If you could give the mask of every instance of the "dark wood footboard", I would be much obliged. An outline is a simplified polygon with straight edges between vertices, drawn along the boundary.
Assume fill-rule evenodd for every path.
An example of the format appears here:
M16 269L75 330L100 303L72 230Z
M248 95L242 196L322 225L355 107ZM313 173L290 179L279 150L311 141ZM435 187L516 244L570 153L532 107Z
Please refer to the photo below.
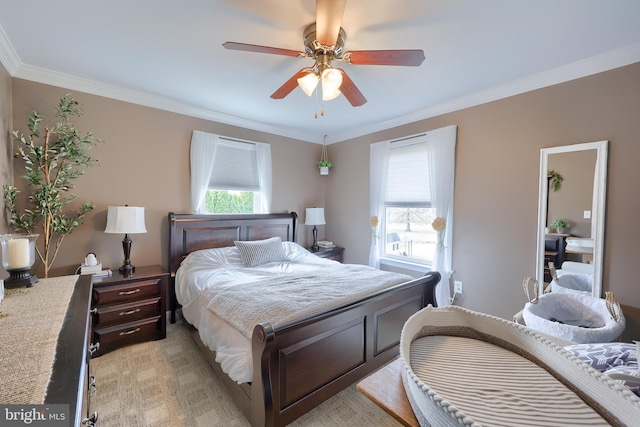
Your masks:
M251 414L246 414L253 426L284 426L360 379L392 360L399 354L399 344L402 327L410 316L429 304L435 305L434 290L440 279L440 273L431 272L424 277L373 295L355 303L320 313L274 328L267 323L256 326L253 336L254 379L251 392L252 407Z

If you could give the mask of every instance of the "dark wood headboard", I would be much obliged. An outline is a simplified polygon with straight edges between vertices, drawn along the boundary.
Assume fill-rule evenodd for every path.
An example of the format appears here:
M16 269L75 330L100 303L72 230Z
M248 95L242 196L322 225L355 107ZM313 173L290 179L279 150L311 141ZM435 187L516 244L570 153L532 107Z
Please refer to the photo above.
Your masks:
M297 242L297 214L293 212L286 214L257 214L213 215L176 214L172 212L168 213L169 222L169 247L170 299L171 323L175 323L175 313L178 306L175 293L175 274L181 263L189 253L199 250L205 249L234 246L234 241L253 240L260 240L272 237L279 237L284 241Z
M173 278L180 264L189 253L197 250L230 246L234 245L233 241L254 240L260 240L272 237L279 237L284 241L297 241L297 214L294 212L286 214L249 214L227 215L210 215L176 214L172 212L168 213L169 220L169 272Z

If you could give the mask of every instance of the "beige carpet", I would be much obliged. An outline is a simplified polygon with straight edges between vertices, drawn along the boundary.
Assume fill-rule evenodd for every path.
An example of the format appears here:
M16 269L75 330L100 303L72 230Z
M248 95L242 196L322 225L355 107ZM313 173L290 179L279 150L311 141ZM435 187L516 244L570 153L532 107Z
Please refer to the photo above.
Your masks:
M104 427L167 426L175 427L184 426L249 426L248 421L227 395L223 384L218 379L183 325L179 321L175 324L167 324L167 339L135 345L120 349L92 360L92 370L97 380L97 391L91 403L92 409L99 412L99 426ZM294 422L292 426L398 427L398 423L381 409L358 392L353 385Z

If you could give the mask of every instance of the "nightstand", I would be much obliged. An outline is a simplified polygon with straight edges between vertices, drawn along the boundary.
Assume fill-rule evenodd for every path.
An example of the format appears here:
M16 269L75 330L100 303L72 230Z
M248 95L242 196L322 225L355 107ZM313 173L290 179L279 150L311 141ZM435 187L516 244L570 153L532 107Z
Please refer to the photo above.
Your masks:
M342 263L343 261L344 248L340 247L326 248L321 247L318 252L313 252L310 248L306 248L315 255L320 257L334 260Z
M133 275L126 277L121 274L117 273L109 277L92 278L93 289L92 294L93 343L99 342L99 348L92 356L96 357L129 344L162 339L166 338L166 292L169 275L161 266L150 266L148 267L137 267Z

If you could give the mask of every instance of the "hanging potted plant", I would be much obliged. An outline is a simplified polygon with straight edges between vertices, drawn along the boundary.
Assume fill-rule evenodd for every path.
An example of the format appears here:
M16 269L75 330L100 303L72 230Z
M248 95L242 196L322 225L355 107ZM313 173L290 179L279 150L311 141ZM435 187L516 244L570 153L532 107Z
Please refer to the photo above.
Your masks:
M324 144L322 150L321 157L320 161L317 162L317 166L319 167L321 176L322 175L328 175L329 173L329 168L333 167L332 166L332 164L328 159L327 148L326 144Z
M564 178L557 172L554 170L549 170L548 173L548 180L552 190L555 192L559 191Z

